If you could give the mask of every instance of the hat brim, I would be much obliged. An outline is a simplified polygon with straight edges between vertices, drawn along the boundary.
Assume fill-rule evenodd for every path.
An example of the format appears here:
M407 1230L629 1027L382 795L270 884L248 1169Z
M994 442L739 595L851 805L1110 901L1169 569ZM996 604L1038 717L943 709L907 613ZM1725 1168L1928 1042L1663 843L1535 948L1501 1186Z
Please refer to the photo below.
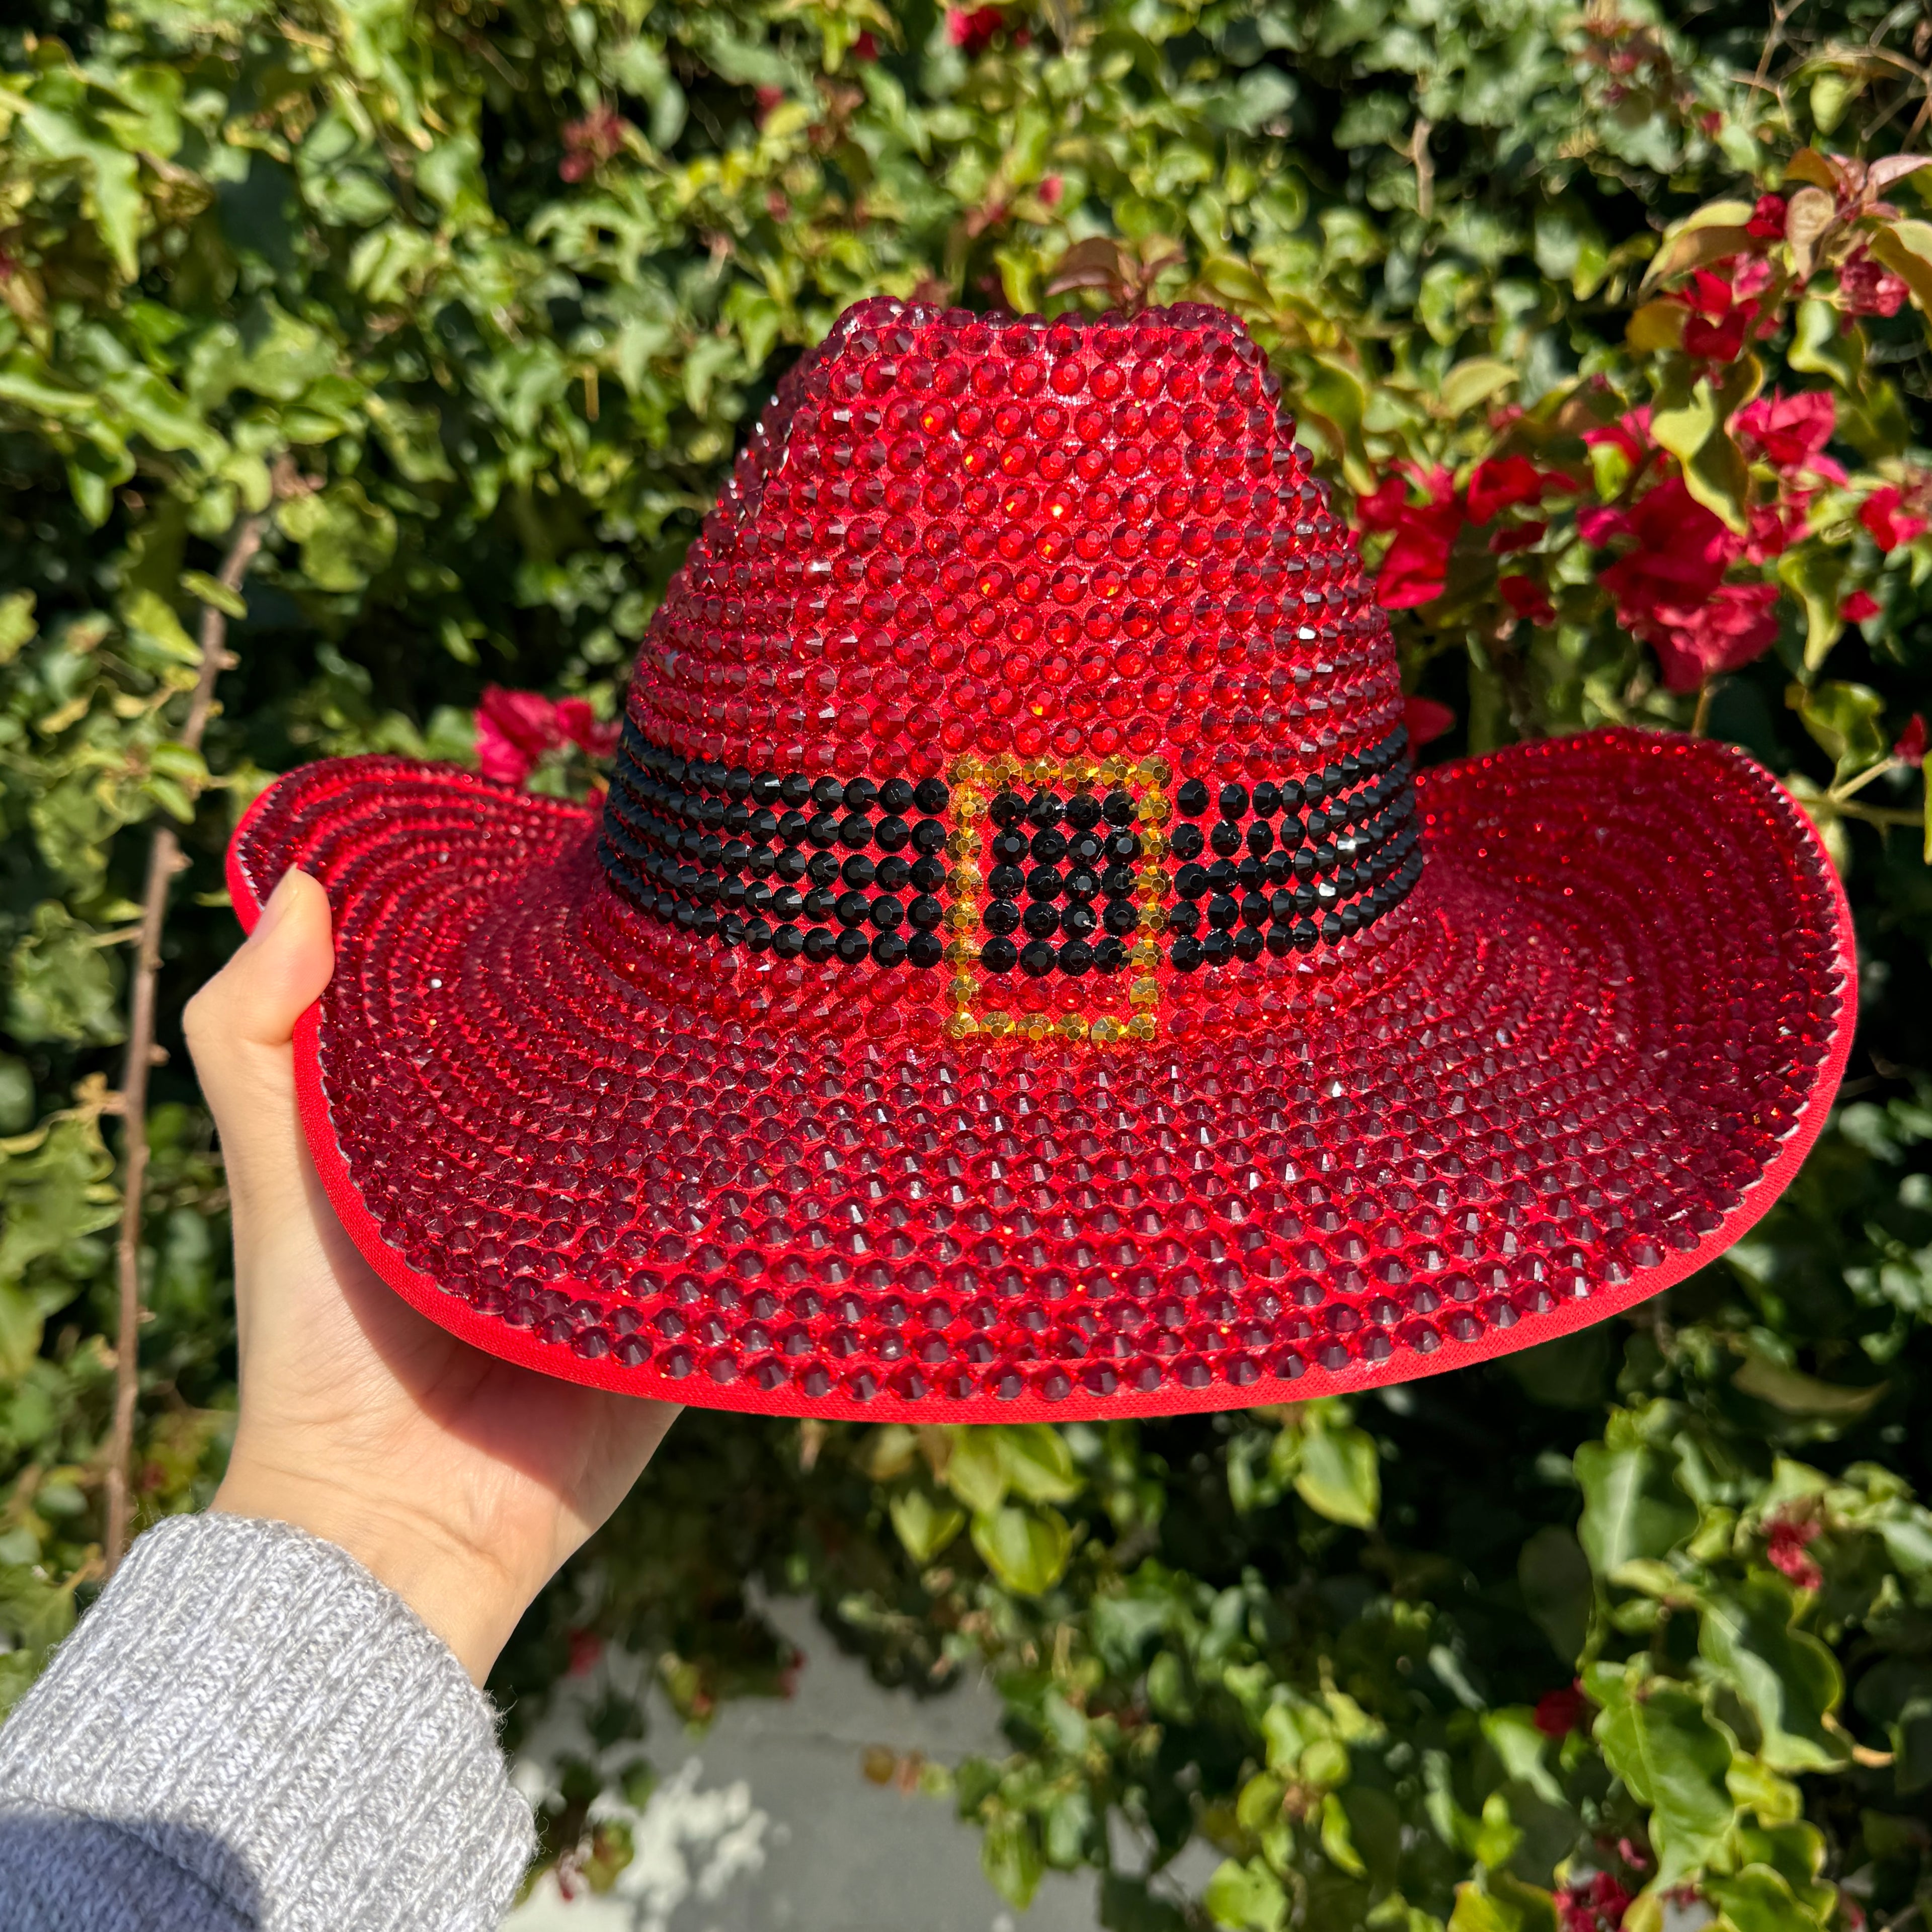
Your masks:
M596 861L596 814L446 767L376 757L303 767L256 801L231 845L229 881L244 928L290 865L322 880L337 921L336 972L294 1041L300 1111L319 1177L349 1236L378 1275L432 1322L490 1354L590 1387L774 1415L971 1422L1147 1415L1294 1401L1436 1375L1556 1339L1628 1308L1702 1267L1747 1232L1795 1175L1828 1116L1855 1028L1856 950L1849 906L1810 820L1759 766L1710 742L1610 730L1498 752L1419 776L1428 866L1375 968L1320 978L1320 1005L1298 1006L1295 960L1250 995L1232 980L1226 1024L1149 1042L963 1041L903 1022L874 1038L848 1018L788 1025L766 986L734 1010L754 964L652 925L612 895ZM805 1172L824 1199L788 1219L776 1198ZM548 1296L536 1304L488 1286L532 1268ZM983 1260L1004 1245L1003 1299L988 1300ZM640 979L626 949L662 953ZM1137 1148L1158 1178L1133 1180Z

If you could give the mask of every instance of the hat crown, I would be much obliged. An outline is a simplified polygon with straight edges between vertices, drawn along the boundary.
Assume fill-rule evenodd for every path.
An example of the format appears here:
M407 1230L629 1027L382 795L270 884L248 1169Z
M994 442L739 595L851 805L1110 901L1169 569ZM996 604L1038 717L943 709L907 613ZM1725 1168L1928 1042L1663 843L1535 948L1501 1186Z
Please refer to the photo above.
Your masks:
M856 304L784 377L667 593L640 654L628 710L645 740L692 760L844 777L942 775L959 758L1166 759L1177 772L1223 779L1274 776L1378 743L1400 722L1400 679L1387 622L1374 604L1352 540L1309 469L1263 352L1232 316L1200 304L1150 310L1133 319L993 319L880 298Z

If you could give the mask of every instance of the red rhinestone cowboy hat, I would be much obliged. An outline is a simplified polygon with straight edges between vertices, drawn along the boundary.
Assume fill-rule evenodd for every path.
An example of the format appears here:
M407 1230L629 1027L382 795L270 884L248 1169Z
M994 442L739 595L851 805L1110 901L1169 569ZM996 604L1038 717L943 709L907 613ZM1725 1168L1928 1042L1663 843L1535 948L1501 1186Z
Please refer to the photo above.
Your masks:
M1390 637L1348 534L1294 442L1262 353L1228 316L1192 305L1091 322L998 320L880 298L859 304L788 375L658 611L636 664L610 791L590 808L524 795L458 769L370 756L302 768L266 792L236 835L230 880L244 925L290 865L325 884L337 922L337 970L296 1040L303 1118L322 1180L358 1248L424 1314L485 1350L583 1383L722 1407L786 1414L982 1420L1199 1410L1362 1389L1522 1348L1622 1310L1709 1261L1765 1211L1817 1134L1849 1049L1856 980L1850 914L1814 830L1784 791L1740 753L1706 741L1610 730L1414 772Z

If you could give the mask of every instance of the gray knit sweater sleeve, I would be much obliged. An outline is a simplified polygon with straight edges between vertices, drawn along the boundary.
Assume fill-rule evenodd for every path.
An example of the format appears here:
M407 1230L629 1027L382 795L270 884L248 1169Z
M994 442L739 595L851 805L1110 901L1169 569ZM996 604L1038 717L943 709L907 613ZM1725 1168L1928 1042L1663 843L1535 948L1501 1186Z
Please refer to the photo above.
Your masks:
M530 1808L508 1785L491 1707L445 1645L395 1596L340 1550L280 1524L214 1514L168 1520L140 1539L103 1594L0 1731L0 1925L14 1932L488 1932L506 1910L533 1844Z

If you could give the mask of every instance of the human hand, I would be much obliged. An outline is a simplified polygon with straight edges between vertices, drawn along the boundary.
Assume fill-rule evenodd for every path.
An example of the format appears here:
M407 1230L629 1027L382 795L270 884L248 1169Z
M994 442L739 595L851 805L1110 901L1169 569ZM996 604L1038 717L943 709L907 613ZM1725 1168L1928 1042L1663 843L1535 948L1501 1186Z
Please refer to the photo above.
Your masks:
M249 940L188 1004L185 1030L220 1137L232 1202L241 1402L236 1441L215 1509L289 1522L341 1546L410 1603L480 1684L529 1601L623 1498L678 1412L674 1406L578 1387L487 1355L434 1325L379 1280L350 1242L321 1187L298 1120L291 1040L297 1018L326 987L334 966L329 908L320 884L296 869L282 879Z

